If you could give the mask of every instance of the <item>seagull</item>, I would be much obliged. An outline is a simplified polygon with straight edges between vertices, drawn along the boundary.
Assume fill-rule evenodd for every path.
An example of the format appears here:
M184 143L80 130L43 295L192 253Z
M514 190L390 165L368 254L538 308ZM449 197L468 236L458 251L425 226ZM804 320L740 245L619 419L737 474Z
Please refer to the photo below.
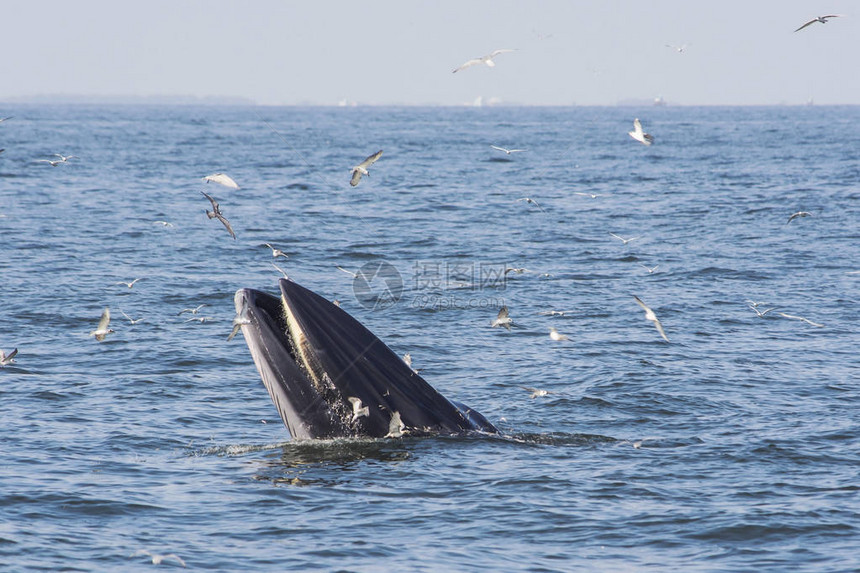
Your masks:
M1 123L8 120L13 118L15 116L8 116L6 117L0 118L0 123Z
M757 307L757 303L756 305L750 304L749 307L750 308L754 311L759 318L763 318L770 312L776 309L774 308L776 307L766 309L762 311L760 311Z
M237 313L233 319L232 324L233 328L227 338L227 342L231 341L240 330L242 325L246 325L251 323L250 319L247 312L247 307L243 307L241 311L237 312Z
M65 156L61 154L55 154L53 155L60 158L60 162L64 162L62 163L68 162L68 160L73 158L77 158L78 157L73 155Z
M574 311L566 311L551 310L547 311L542 311L538 313L539 315L550 316L565 316Z
M221 213L219 204L211 196L206 193L201 191L201 192L211 203L213 211L206 210L207 215L210 219L217 218L225 227L233 239L235 240L236 236L228 220Z
M349 402L352 404L352 415L351 422L356 422L359 417L369 417L369 407L363 406L360 398L354 397L348 397Z
M552 340L557 341L569 340L569 337L567 335L561 334L553 327L550 327L550 333L549 335Z
M660 265L656 265L653 267L649 267L641 263L638 264L641 266L649 272L649 274L652 274L659 266Z
M644 302L636 296L634 294L633 296L638 305L645 310L645 318L650 321L654 322L655 326L662 337L666 342L670 342L669 341L660 322L651 308L644 304Z
M523 389L531 393L530 398L534 399L538 397L542 397L547 395L553 392L547 390L534 388L531 387L519 386Z
M200 311L202 307L207 306L207 304L203 303L205 304L201 304L194 308L187 308L180 311L177 315L180 315L186 312L190 312L191 314L195 315Z
M594 199L603 195L599 194L596 194L584 192L574 192L575 195L586 196L591 198Z
M100 342L104 340L107 335L116 332L112 329L108 328L110 321L110 312L108 307L106 307L101 316L97 329L91 332L89 336L94 336L96 340Z
M634 131L628 132L629 135L634 139L645 145L651 145L654 139L653 136L643 131L641 124L637 117L634 121Z
M131 324L134 325L146 319L144 317L137 319L133 319L123 311L120 309L121 314L127 319L128 319Z
M788 314L780 312L778 314L785 318L799 320L807 323L813 326L822 328L825 326L822 324L816 323L810 320L803 317Z
M544 208L536 201L533 199L529 197L525 197L523 198L517 199L517 202L522 201L523 201L529 204L532 204L539 208L542 212L546 212Z
M420 373L420 369L418 369L412 368L412 358L410 353L405 353L402 359L403 359L404 363L416 374Z
M239 189L238 185L232 178L227 175L223 173L215 173L217 174L210 175L203 177L203 180L207 182L207 183L212 182L217 183L229 188L234 189Z
M348 270L342 267L336 265L336 268L341 271L350 275L355 279L359 277L361 273L356 273Z
M63 163L63 161L59 160L40 159L38 159L40 160L36 160L36 162L44 162L48 163L53 167L55 167L61 163Z
M683 53L686 49L687 48L687 44L683 44L680 46L676 46L671 44L667 44L664 46L671 48L677 52L679 53Z
M507 274L512 272L516 274L522 274L526 272L529 272L528 269L522 268L506 267L504 271L504 275L508 275Z
M202 323L213 320L213 318L211 317L202 316L198 317L195 316L184 321L187 323L188 322L196 321Z
M492 321L491 327L496 327L501 326L509 330L511 329L512 319L510 318L508 310L506 306L502 306L498 313L497 318Z
M494 145L490 145L490 147L499 151L501 151L507 154L508 155L512 155L510 154L520 152L524 152L527 150L523 149L508 149L501 147L496 146Z
M621 241L625 245L626 245L630 242L642 237L634 237L627 239L622 238L622 237L610 232L609 234L613 237Z
M359 164L353 167L351 171L352 175L350 182L350 185L354 187L359 183L362 175L369 176L368 168L376 162L381 156L383 152L381 150L369 156Z
M140 277L135 279L130 282L126 282L120 281L115 283L115 285L122 285L126 286L130 289L139 281L146 277Z
M15 362L14 358L18 352L18 348L14 348L8 355L2 350L0 350L0 367L8 366Z
M811 216L811 213L804 211L800 211L793 213L789 218L786 224L790 223L790 222L796 218L800 217L804 217Z
M485 64L489 67L495 67L495 63L492 59L503 53L513 52L515 50L507 49L498 49L487 55L477 58L471 59L465 62L457 68L453 70L453 73L460 71L479 64Z
M165 559L175 559L182 567L186 567L185 561L177 555L172 553L168 554L156 554L144 549L140 549L130 556L135 557L145 555L151 557L152 563L159 566Z
M269 247L272 251L272 256L275 257L282 256L285 258L290 258L283 251L274 247L270 244L268 243L264 243L265 246Z
M175 226L171 223L167 221L154 221L153 224L158 224L163 226L164 227L171 227Z
M389 432L384 437L400 438L401 437L408 432L405 425L402 421L399 412L395 410L391 417L389 425Z
M794 31L795 32L799 31L817 22L819 22L823 24L827 23L827 19L839 17L839 15L822 15L824 16L819 16L805 23Z

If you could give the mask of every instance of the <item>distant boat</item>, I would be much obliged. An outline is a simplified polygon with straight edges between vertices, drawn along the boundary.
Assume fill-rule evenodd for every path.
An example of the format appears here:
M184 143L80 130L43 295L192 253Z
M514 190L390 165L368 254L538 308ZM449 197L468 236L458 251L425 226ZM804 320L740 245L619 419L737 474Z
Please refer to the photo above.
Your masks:
M653 101L653 105L656 106L665 106L668 104L667 103L662 96L657 96Z
M812 97L810 97L806 100L805 105L808 106L812 106L814 105L814 101Z

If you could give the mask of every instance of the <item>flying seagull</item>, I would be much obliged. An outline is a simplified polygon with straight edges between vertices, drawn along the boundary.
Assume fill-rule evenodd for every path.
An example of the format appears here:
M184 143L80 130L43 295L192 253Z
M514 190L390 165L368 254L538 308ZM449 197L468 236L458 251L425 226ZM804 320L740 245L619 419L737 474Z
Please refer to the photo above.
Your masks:
M165 559L172 559L177 561L182 567L186 567L185 561L177 555L172 553L168 554L161 554L153 553L144 549L140 549L130 556L132 557L136 557L144 555L151 557L152 564L157 565L161 564Z
M389 424L389 432L384 437L400 438L401 437L408 432L405 425L402 421L399 412L395 411L392 415Z
M479 64L485 64L489 67L495 67L495 63L492 59L503 53L513 52L515 50L507 49L498 49L487 55L477 58L471 59L465 62L457 68L453 70L453 73L460 71Z
M108 307L106 307L101 316L97 329L91 332L89 336L94 336L96 340L100 342L104 340L107 335L115 332L114 330L109 328L110 318L110 312Z
M811 213L804 211L800 211L793 213L789 218L786 224L790 223L790 222L796 218L800 217L804 217L811 216Z
M786 313L778 312L779 315L785 318L799 320L816 327L824 328L823 324L816 323L810 320L800 316L791 315Z
M603 195L599 194L596 194L584 192L574 192L575 195L586 196L591 198L594 199Z
M272 250L272 254L273 258L280 256L284 257L285 258L290 258L283 251L274 247L270 244L268 243L264 243L264 245L268 247Z
M53 167L55 167L61 163L64 163L64 161L60 160L38 159L40 160L36 160L36 162L44 162L49 164Z
M357 421L359 417L369 417L369 406L363 406L360 398L350 396L348 399L352 405L352 415L351 422Z
M140 277L134 279L130 282L126 282L120 281L115 283L115 285L124 285L130 289L139 281L146 277Z
M227 342L231 341L240 330L242 325L246 325L251 323L249 316L248 317L247 307L243 307L234 317L232 323L232 329L230 333L227 338Z
M15 116L8 116L6 117L0 118L0 123L1 123L8 120L13 118Z
M378 160L384 151L380 150L379 151L369 156L359 164L353 167L351 171L352 175L350 182L350 185L354 187L358 184L363 174L364 175L369 176L368 168Z
M827 19L839 17L839 15L822 15L824 16L819 16L810 20L795 30L795 32L799 31L817 22L819 22L823 24L827 23Z
M672 48L674 50L679 53L683 53L686 49L687 48L687 44L683 44L679 46L674 45L670 44L666 44L666 47Z
M654 142L654 137L649 134L644 132L640 121L637 117L634 120L634 131L628 132L629 135L634 139L645 145L650 145Z
M529 392L530 392L530 398L534 399L538 397L543 397L553 392L543 389L537 389L537 388L521 386L521 388Z
M186 312L190 312L191 314L196 315L202 308L203 307L208 305L204 303L205 304L201 304L194 308L186 308L181 310L177 315L180 315Z
M621 241L625 245L626 245L630 242L639 238L641 237L634 237L627 239L625 239L622 237L610 232L609 234L613 237Z
M0 350L0 367L7 366L15 362L14 358L18 352L18 348L14 348L8 355L2 350Z
M509 330L511 329L512 319L510 318L508 310L506 306L503 306L499 311L497 318L492 321L491 327L496 327L501 326Z
M496 150L501 151L509 155L513 153L524 152L527 150L523 149L509 149L492 145L490 145L490 147Z
M529 204L532 204L539 208L542 212L546 212L544 208L536 201L533 199L529 197L524 197L516 200L518 201L516 202L523 201Z
M128 315L121 309L120 310L121 314L127 319L128 319L131 324L134 325L146 319L144 317L137 319L133 319Z
M757 308L758 304L750 304L749 306L756 314L760 318L764 318L767 314L775 309L775 307L769 308L762 311Z
M639 266L641 266L644 268L651 274L660 266L658 265L653 266L655 267L649 267L641 263L639 263Z
M207 215L210 219L217 218L225 227L233 239L235 240L236 236L228 220L221 213L219 204L211 196L206 193L201 191L201 192L211 203L213 211L206 210Z
M238 185L232 178L227 175L223 173L217 173L203 177L203 180L207 182L207 183L212 182L217 183L229 188L234 189L239 189Z
M669 341L660 322L651 308L649 307L640 299L634 295L633 296L638 305L643 308L645 312L645 318L653 322L658 331L662 337L666 342L670 342Z
M78 157L73 155L65 156L61 154L55 154L53 155L60 158L60 160L59 161L64 163L73 158L77 158Z

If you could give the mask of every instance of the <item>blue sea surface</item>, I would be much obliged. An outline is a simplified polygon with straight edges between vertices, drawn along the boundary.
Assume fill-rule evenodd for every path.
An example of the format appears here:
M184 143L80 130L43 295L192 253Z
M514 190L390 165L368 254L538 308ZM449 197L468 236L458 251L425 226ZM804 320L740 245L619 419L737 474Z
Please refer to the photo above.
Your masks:
M150 571L153 554L176 554L192 569L227 571L860 571L860 335L860 107L291 108L162 106L5 105L0 140L0 350L20 349L15 363L0 369L0 568L4 571ZM499 434L369 440L293 441L264 389L241 335L229 342L235 290L246 286L276 293L279 273L273 262L301 284L340 304L399 354L410 353L422 376L443 394L477 409L502 430ZM355 189L349 185L351 167L381 148L384 154ZM200 191L214 195L239 238L203 213L210 205ZM115 332L99 343L89 335L108 306ZM656 139L648 148L627 136L635 116ZM633 296L652 307L670 340L665 342ZM511 331L489 326L503 304L514 320ZM201 179L224 171L240 185L237 191ZM336 267L371 276L366 285ZM55 153L77 156L52 168ZM527 150L507 156L490 145ZM570 339L550 340L550 326ZM274 258L266 242L290 256ZM142 277L132 288L116 283Z

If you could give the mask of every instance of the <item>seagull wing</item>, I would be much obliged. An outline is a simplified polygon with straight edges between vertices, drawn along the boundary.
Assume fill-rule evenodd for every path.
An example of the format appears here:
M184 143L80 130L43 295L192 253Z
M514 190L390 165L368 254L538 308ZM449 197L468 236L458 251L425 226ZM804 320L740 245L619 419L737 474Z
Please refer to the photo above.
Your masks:
M108 307L106 307L103 312L99 321L97 329L99 331L107 331L110 321L110 312Z
M640 121L637 117L634 120L634 131L636 134L641 136L643 133L643 129Z
M490 147L496 150L501 151L505 153L509 153L509 151L507 149L493 145L490 145Z
M813 19L805 23L794 31L795 32L799 31L809 26L818 21L818 19Z
M497 49L492 52L487 56L485 57L492 58L493 58L500 54L505 53L513 52L515 50L511 49Z
M453 70L452 74L466 69L475 65L483 63L484 60L481 58L475 58L469 60L465 62L457 68Z
M363 161L358 166L366 169L378 160L381 156L384 151L380 150L379 151L369 156Z
M497 320L502 319L509 318L509 312L506 306L503 306L499 311L499 312L497 316Z
M233 230L231 225L227 219L219 213L216 214L217 219L223 224L231 236L235 240L237 237Z
M210 175L203 177L204 181L217 183L232 189L239 189L238 185L232 178L227 175L223 173L215 173L217 174Z
M665 332L659 320L655 317L653 321L655 325L655 326L662 337L666 342L669 342L669 340L665 333Z
M352 172L352 176L350 181L350 185L354 187L359 183L362 175L360 171L356 168L353 168Z
M210 202L215 213L215 214L219 214L220 212L220 207L218 203L211 196L206 193L202 191L201 192Z

